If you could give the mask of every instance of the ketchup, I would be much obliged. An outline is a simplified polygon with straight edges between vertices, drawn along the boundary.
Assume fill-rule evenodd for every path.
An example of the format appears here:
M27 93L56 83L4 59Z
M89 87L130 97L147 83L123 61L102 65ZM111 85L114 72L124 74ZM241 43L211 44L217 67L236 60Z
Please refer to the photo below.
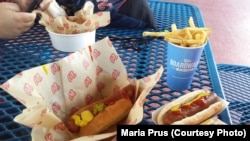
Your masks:
M105 105L113 105L115 102L116 101L111 99L107 101L106 100Z
M201 107L205 107L206 105L205 101L207 96L202 96L204 97L201 97L198 99L194 101L191 101L193 102L189 104L185 104L179 105L181 106L177 109L179 110L172 110L171 113L178 115L182 115L183 114L182 110L187 109L192 109L192 107L197 105Z
M182 114L181 110L177 110L179 111L171 111L172 113L178 115L182 115Z
M195 101L191 104L191 105L195 104L201 106L201 107L205 107L206 105L205 101L205 97L202 97L202 98Z

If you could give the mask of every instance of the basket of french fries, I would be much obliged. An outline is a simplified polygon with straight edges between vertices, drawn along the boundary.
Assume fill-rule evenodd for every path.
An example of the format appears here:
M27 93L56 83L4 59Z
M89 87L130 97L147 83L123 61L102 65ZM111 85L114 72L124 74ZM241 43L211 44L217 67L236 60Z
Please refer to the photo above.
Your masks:
M208 38L211 34L211 29L204 27L199 27L195 26L194 21L191 16L188 20L189 26L182 28L177 28L176 24L173 23L171 26L171 31L166 30L161 32L149 32L147 31L143 32L143 36L163 37L167 44L168 51L167 52L167 82L169 87L174 90L181 91L190 88L193 78L196 69L202 54L203 50L207 43Z
M106 37L89 46L73 53L60 60L25 70L17 74L2 84L0 86L4 90L25 106L25 109L14 118L15 122L31 128L31 135L32 141L74 141L78 140L89 141L106 139L116 135L116 125L120 124L131 125L139 124L143 119L144 101L160 78L164 70L161 65L157 71L151 75L146 76L140 79L132 78L128 78L128 74L124 64L115 49L110 39Z

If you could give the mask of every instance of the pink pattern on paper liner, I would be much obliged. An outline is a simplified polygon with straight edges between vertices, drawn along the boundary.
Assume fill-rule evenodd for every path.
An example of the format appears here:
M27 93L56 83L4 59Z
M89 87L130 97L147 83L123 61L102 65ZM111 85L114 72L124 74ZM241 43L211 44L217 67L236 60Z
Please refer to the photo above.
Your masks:
M115 85L113 89L113 94L115 94L119 92L120 88L119 86Z
M95 49L93 51L93 55L94 59L97 59L101 54L101 52L99 50Z
M99 66L97 66L96 69L96 74L98 77L100 73L103 72L103 68Z
M47 109L43 109L45 110L42 110L41 115L42 118L47 112Z
M56 30L57 28L57 31L63 31L64 29L64 27L62 26L57 26Z
M115 69L116 70L113 70L112 74L112 78L116 80L120 75L120 71L119 71Z
M84 25L86 26L90 26L91 25L91 21L90 20L86 20Z
M64 123L62 122L59 123L54 126L54 130L66 130L66 127Z
M92 83L92 79L88 76L87 76L84 81L84 86L88 88L91 83Z
M68 81L71 82L77 77L77 74L72 70L68 72L70 73L67 74Z
M71 101L73 101L74 97L75 98L77 94L73 89L70 89L68 93L68 96Z
M37 73L34 75L34 79L33 77L35 85L37 85L42 82L43 78L39 73Z
M89 94L87 94L85 98L85 100L87 104L87 105L92 103L94 100L93 96Z
M31 96L32 96L32 91L33 93L34 89L30 84L26 83L25 83L23 87L24 92L28 95Z
M1 87L5 90L8 90L10 86L9 82L5 82Z
M53 84L52 82L51 88L51 92L54 94L58 91L60 90L60 85L55 82Z
M85 97L86 106L87 105L88 105L94 102L94 98L91 94L87 94ZM70 115L74 114L77 110L78 112L78 108L74 107L72 107L70 111Z
M76 29L71 32L73 34L78 34L80 32Z
M46 133L44 137L45 141L53 141L53 138L52 133Z
M97 85L97 89L100 93L105 87L105 84L102 82L98 82Z
M56 113L59 111L60 111L61 107L61 105L59 103L55 102L53 102L52 107L53 112Z
M54 74L55 75L57 71L58 73L60 70L60 66L58 64L54 63L51 65L51 70L52 74Z
M110 62L114 64L118 59L118 55L114 53L113 52L110 56Z
M49 21L47 22L51 23L54 23L54 18L50 17L49 16Z
M77 113L78 109L74 107L72 109L71 107L70 114L71 115L73 115L76 111Z
M90 65L90 64L85 58L82 63L83 66L86 71Z
M65 29L69 29L69 23L64 23L63 25Z
M72 54L70 54L66 59L70 64L74 59L74 55Z

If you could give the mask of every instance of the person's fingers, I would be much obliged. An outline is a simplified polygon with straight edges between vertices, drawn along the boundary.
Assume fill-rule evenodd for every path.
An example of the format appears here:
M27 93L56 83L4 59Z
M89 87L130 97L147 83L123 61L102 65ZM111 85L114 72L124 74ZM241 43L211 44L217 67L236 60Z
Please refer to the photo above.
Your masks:
M22 27L20 30L20 34L21 34L27 31L32 27L28 26L26 27Z
M27 22L23 24L23 32L25 32L29 30L34 24L34 21L29 21L31 22Z
M4 39L9 39L14 38L18 36L24 32L28 31L33 25L35 21L36 15L36 13L31 13L21 12L20 13L19 8L16 4L12 3L4 3L4 2L0 4L0 9L1 13L2 13L0 17L1 21L0 23L3 28L0 29L1 34L0 37Z
M36 18L36 14L34 13L30 13L23 12L19 13L20 15L19 14L20 18L18 19L22 20L19 22L26 22L24 23L34 22L35 18Z
M20 33L28 31L33 25L35 21L36 15L35 13L18 12L12 14L15 14L15 18L14 19L17 29Z

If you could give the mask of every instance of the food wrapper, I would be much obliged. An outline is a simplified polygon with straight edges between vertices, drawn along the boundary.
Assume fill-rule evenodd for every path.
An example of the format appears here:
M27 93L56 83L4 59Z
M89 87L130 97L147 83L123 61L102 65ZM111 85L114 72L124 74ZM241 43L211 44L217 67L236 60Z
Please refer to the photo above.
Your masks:
M227 123L223 122L225 121L220 120L218 116L217 115L213 117L209 119L208 119L200 124L201 125L227 125Z
M76 34L81 33L94 31L100 27L104 27L110 23L110 11L93 13L94 9L94 6L92 2L88 1L89 2L86 2L83 8L75 13L74 16L69 16L65 15L65 16L62 15L54 17L50 12L46 11L45 12L38 10L33 11L41 15L41 18L38 23L46 27L46 29L54 32L60 34Z
M137 89L133 107L129 113L125 123L128 124L138 124L143 119L143 105L145 99L160 78L163 72L163 68L161 65L155 73L140 79L129 78L126 69L108 36L105 38L88 47L73 53L68 56L57 61L39 66L20 72L1 85L1 88L11 95L26 107L23 111L13 119L16 122L32 128L32 140L45 140L62 141L86 139L87 140L93 140L107 138L116 134L116 132L114 132L90 136L79 137L69 132L64 124L67 117L81 107L103 98L116 92L120 89L130 84L134 85L136 89Z
M219 99L223 104L224 106L221 111L220 110L217 114L210 118L206 120L199 124L202 125L225 125L226 123L220 120L218 117L219 114L228 107L229 103L229 102L219 97ZM152 120L155 125L158 125L157 121L157 117L159 113L166 105L163 105L161 106L154 111L152 113ZM168 103L166 104L174 104L170 102Z

